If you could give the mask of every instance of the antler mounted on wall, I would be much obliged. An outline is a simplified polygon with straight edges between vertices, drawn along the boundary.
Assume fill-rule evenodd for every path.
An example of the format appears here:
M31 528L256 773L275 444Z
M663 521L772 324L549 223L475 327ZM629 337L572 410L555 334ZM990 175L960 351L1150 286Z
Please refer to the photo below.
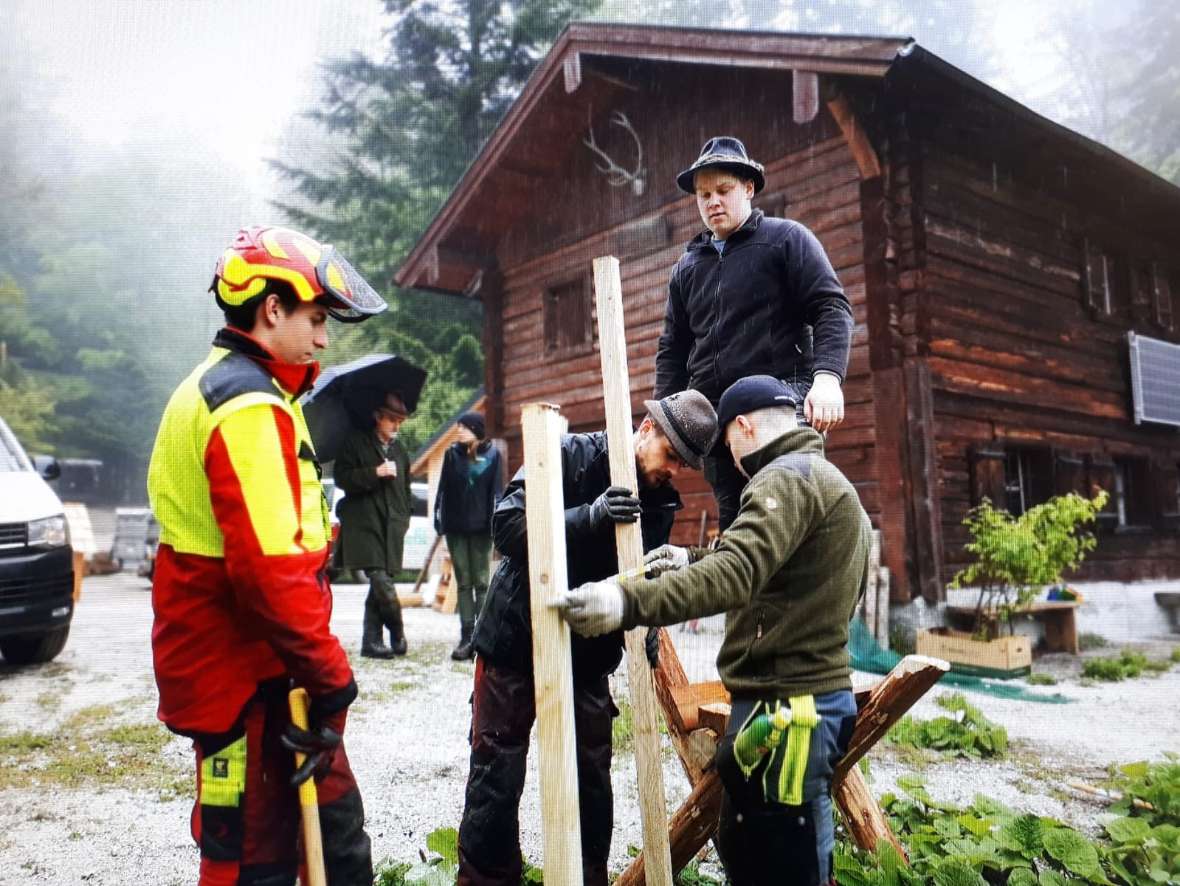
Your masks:
M621 187L629 184L634 195L639 196L644 193L646 182L646 171L643 165L643 149L639 138L626 115L618 110L611 114L610 123L621 128L631 135L635 143L637 154L634 170L630 171L621 166L599 148L595 140L592 125L588 124L589 136L582 141L603 163L595 162L595 168L607 176L607 182L613 187Z

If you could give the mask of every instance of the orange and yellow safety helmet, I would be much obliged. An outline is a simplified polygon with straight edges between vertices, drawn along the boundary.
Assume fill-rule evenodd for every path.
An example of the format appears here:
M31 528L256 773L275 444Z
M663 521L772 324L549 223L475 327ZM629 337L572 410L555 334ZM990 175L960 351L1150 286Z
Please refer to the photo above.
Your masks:
M239 230L232 245L224 251L217 264L211 289L221 309L239 306L262 294L271 279L287 282L302 302L320 301L333 317L344 322L358 322L387 309L387 303L335 249L289 228L273 226L258 226Z

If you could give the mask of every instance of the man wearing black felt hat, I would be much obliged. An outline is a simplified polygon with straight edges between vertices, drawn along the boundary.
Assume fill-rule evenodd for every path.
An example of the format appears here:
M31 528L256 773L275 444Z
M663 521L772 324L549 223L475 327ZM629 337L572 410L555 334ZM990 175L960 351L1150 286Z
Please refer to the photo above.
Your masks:
M805 226L792 220L769 217L751 206L752 197L766 186L763 166L749 157L742 141L730 135L707 140L696 162L677 176L678 187L694 196L706 230L691 240L671 275L664 326L656 358L655 398L688 388L700 391L716 406L723 391L743 377L765 373L786 382L799 402L801 417L819 432L827 432L844 418L842 383L847 369L853 321L850 305L820 242ZM725 453L715 453L706 460L705 473L717 498L722 531L734 520L745 481Z

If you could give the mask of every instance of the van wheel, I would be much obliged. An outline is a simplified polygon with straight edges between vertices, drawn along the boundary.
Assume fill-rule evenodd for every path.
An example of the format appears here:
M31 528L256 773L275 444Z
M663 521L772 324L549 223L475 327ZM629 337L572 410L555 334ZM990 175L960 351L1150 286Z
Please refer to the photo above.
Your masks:
M49 662L63 650L69 634L69 624L62 627L54 629L42 634L14 636L0 639L0 652L8 664L16 666Z

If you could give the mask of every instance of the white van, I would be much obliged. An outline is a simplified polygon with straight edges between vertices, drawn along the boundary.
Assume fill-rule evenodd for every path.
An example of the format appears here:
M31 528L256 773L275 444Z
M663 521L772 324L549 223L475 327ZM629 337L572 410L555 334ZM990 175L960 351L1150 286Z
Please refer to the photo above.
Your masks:
M6 423L0 417L0 652L9 665L47 662L61 652L66 642L74 608L73 591L74 585L72 549L62 503L45 481L55 479L61 471L54 459L48 459L36 469Z

